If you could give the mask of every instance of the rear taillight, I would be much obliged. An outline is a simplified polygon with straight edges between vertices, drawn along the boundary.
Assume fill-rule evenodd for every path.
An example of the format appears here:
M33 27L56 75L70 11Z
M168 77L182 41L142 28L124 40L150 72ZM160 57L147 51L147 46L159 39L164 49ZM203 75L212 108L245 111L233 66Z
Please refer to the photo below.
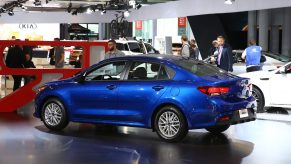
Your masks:
M207 95L212 96L216 96L228 93L229 92L229 88L227 87L219 87L205 86L201 86L203 87L198 87L198 90Z

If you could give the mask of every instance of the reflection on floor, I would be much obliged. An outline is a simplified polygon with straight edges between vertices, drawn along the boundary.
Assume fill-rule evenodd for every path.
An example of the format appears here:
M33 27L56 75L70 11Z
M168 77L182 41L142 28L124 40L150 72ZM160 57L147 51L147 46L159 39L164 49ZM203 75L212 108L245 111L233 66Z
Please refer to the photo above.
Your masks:
M48 163L53 164L94 163L101 164L112 163L125 164L130 163L153 164L206 163L216 164L219 163L228 164L251 163L279 163L277 164L291 163L291 158L290 154L291 148L291 123L260 120L231 127L227 132L217 135L210 134L203 130L191 130L186 138L180 143L171 144L163 142L151 130L138 128L105 126L97 125L72 123L64 131L57 133L49 130L38 120L32 117L32 104L29 104L17 113L0 114L0 163L8 164L21 163L43 164Z

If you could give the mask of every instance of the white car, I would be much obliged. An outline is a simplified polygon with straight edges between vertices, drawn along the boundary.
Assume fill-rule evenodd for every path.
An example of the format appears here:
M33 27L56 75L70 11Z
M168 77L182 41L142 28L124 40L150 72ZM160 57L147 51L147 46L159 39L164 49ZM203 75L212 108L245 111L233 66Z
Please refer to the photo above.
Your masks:
M141 46L140 48L139 42L135 40L115 40L117 44L117 49L125 53L125 55L138 55L143 54L143 51Z
M262 69L263 71L267 71L274 70L285 64L290 61L290 58L286 56L282 55L279 55L267 52L262 52L262 55L264 55L266 59L266 61L262 63L261 62ZM241 56L243 52L243 50L233 50L234 58L236 59L234 64L233 67L233 74L239 75L238 74L246 73L246 65L243 59L241 59Z
M287 56L283 55L275 54L266 52L262 52L262 55L264 55L266 59L266 61L261 63L262 69L263 71L267 71L274 70L282 66L288 62L291 61L291 58ZM243 50L233 50L233 59L234 63L233 66L233 70L232 74L238 75L244 73L246 73L246 65L243 59L241 59L241 56L243 52ZM217 55L213 55L213 56L207 58L202 61L204 61L208 63L210 63L211 57L217 58Z
M251 82L253 85L252 89L253 89L252 93L255 98L256 98L257 102L257 112L265 112L264 106L265 107L274 107L291 108L291 96L289 95L291 92L291 61L283 66L272 71L261 71L251 72L238 75L242 77L250 78Z

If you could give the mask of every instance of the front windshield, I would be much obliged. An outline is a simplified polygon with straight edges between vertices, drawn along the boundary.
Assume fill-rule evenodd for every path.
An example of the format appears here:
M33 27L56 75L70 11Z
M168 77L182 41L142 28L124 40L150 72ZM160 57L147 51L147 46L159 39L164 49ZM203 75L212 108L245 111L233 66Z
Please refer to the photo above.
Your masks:
M289 56L280 54L276 54L264 52L263 54L271 58L278 60L282 62L287 62L291 61L291 58Z

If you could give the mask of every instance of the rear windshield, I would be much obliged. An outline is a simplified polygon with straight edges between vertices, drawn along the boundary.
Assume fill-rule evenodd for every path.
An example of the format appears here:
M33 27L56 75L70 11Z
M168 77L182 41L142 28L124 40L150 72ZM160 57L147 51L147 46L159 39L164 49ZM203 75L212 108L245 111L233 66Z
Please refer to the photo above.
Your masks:
M127 45L122 43L117 43L116 45L117 49L121 51L125 51L127 49L128 51Z
M209 64L204 63L193 60L189 60L181 59L182 60L178 60L174 61L175 64L179 66L188 71L189 71L195 75L200 76L207 76L220 75L228 73L216 67Z
M138 43L128 43L129 49L133 52L142 53L142 51Z

